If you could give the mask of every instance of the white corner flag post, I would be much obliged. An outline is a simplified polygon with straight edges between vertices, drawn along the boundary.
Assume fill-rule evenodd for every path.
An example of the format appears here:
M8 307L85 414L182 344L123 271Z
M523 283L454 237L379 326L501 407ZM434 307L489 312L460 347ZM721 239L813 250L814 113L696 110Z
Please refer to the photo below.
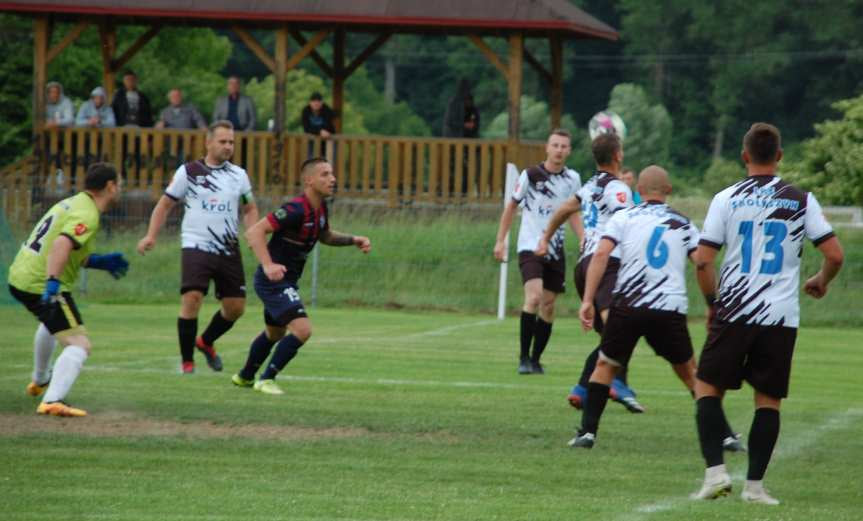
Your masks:
M504 245L504 260L501 264L500 268L497 318L502 321L505 317L506 301L508 264L509 246L509 233L506 234ZM516 166L512 163L507 163L506 172L505 187L503 199L503 206L506 207L510 198L519 174Z

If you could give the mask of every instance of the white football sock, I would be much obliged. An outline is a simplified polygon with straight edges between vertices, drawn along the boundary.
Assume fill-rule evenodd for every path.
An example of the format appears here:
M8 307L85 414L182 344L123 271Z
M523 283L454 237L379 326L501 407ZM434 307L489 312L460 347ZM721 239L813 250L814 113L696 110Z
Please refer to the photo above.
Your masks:
M38 384L43 384L49 380L51 376L51 360L56 344L56 340L47 329L44 324L40 324L35 334L34 341L34 370L32 376L33 381Z
M708 481L712 481L716 479L720 476L726 475L727 471L724 464L720 464L712 467L707 467L705 474L705 479Z
M88 355L86 350L79 346L71 345L66 347L56 361L51 382L43 398L43 402L53 402L63 400L66 396L77 378Z

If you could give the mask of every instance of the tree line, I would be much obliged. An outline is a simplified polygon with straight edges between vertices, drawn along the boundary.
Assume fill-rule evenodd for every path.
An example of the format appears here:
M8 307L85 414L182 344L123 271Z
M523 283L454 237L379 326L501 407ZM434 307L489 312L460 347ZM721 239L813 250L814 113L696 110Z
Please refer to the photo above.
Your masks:
M616 104L630 128L628 151L636 161L666 161L676 176L693 181L705 180L707 171L722 172L721 160L736 162L743 133L753 121L772 121L783 131L788 169L800 178L829 183L838 167L824 159L841 138L848 168L853 168L861 146L858 96L863 92L863 3L847 0L824 0L691 2L687 0L572 0L578 6L619 30L620 41L573 40L566 42L564 72L565 124L575 130L579 141L591 115ZM468 81L481 116L481 136L500 136L505 128L507 88L503 77L464 36L396 35L349 79L346 87L345 132L410 135L440 135L445 108L463 78ZM171 85L183 88L189 101L206 108L223 92L225 75L235 74L247 80L246 91L258 103L259 121L266 122L273 110L272 77L267 69L228 31L164 29L129 64L141 77L141 90L159 103ZM0 146L5 162L25 152L29 145L32 62L32 24L25 18L0 14L0 89ZM89 30L49 66L49 78L63 82L67 92L81 99L102 80L96 30ZM328 97L329 79L308 59L288 75L288 128L299 131L299 113L312 90L321 90ZM537 138L547 130L548 85L525 64L522 137ZM371 40L373 35L349 34L347 55L356 56ZM550 54L546 40L528 39L526 44L531 53L546 64ZM137 26L118 29L120 48L145 30ZM490 37L485 41L502 56L506 53L505 39ZM275 37L265 30L253 33L271 51ZM832 119L857 133L837 132L833 127L815 124ZM589 156L573 155L578 168L589 168ZM331 47L325 42L318 51L329 59ZM862 196L835 196L860 203Z

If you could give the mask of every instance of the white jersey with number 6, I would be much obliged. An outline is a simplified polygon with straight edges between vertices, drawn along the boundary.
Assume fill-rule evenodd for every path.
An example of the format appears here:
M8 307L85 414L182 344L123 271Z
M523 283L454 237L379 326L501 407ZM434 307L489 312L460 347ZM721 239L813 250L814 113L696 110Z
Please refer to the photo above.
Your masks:
M797 327L799 323L799 285L800 265L804 238L811 239L816 246L834 235L832 229L826 220L814 195L803 191L774 176L751 176L719 192L712 200L699 243L719 250L724 244L727 248L720 272L717 306L717 318L724 321L755 325Z
M613 306L640 307L686 314L688 307L685 274L687 259L690 253L696 249L698 238L698 230L690 220L664 203L649 201L632 208L619 211L609 221L601 238L613 241L620 251L620 265L613 294Z

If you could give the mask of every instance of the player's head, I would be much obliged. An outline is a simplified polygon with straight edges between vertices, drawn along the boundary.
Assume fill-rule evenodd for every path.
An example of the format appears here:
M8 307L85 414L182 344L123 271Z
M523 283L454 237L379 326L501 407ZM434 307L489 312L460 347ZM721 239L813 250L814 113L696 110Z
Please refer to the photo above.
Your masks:
M562 165L571 153L571 135L566 129L555 129L549 135L546 146L547 160L555 164Z
M168 96L169 103L173 106L178 107L182 104L183 98L182 90L178 88L174 88L169 91Z
M110 202L116 201L119 197L121 189L122 182L115 167L109 163L99 162L88 165L84 182L84 189L97 197L104 198Z
M239 94L241 87L241 82L239 77L233 75L227 78L227 90L230 95L235 95Z
M637 179L634 170L628 167L623 167L620 179L625 183L632 189L636 188L636 183Z
M748 165L769 166L774 165L780 161L782 157L781 136L777 127L767 123L760 122L752 125L749 130L745 135L743 141L742 160Z
M313 92L309 99L309 106L312 110L316 112L321 110L323 103L323 99L322 95L318 92Z
M231 159L234 149L234 128L232 123L227 120L217 120L211 124L208 128L206 139L207 159L210 163L216 163L220 164Z
M672 187L669 176L667 171L661 167L656 165L650 165L641 171L638 177L638 191L644 200L650 200L665 201L666 197L671 193Z
M135 72L131 69L127 69L124 73L122 78L123 84L126 90L130 90L132 91L137 90L137 84L138 80Z
M328 197L333 196L336 184L336 180L332 166L325 158L319 157L314 157L304 161L301 166L301 174L305 188L310 189L322 197Z
M598 136L592 141L591 150L597 166L601 168L610 169L619 169L623 161L623 149L621 140L615 133L606 133Z

